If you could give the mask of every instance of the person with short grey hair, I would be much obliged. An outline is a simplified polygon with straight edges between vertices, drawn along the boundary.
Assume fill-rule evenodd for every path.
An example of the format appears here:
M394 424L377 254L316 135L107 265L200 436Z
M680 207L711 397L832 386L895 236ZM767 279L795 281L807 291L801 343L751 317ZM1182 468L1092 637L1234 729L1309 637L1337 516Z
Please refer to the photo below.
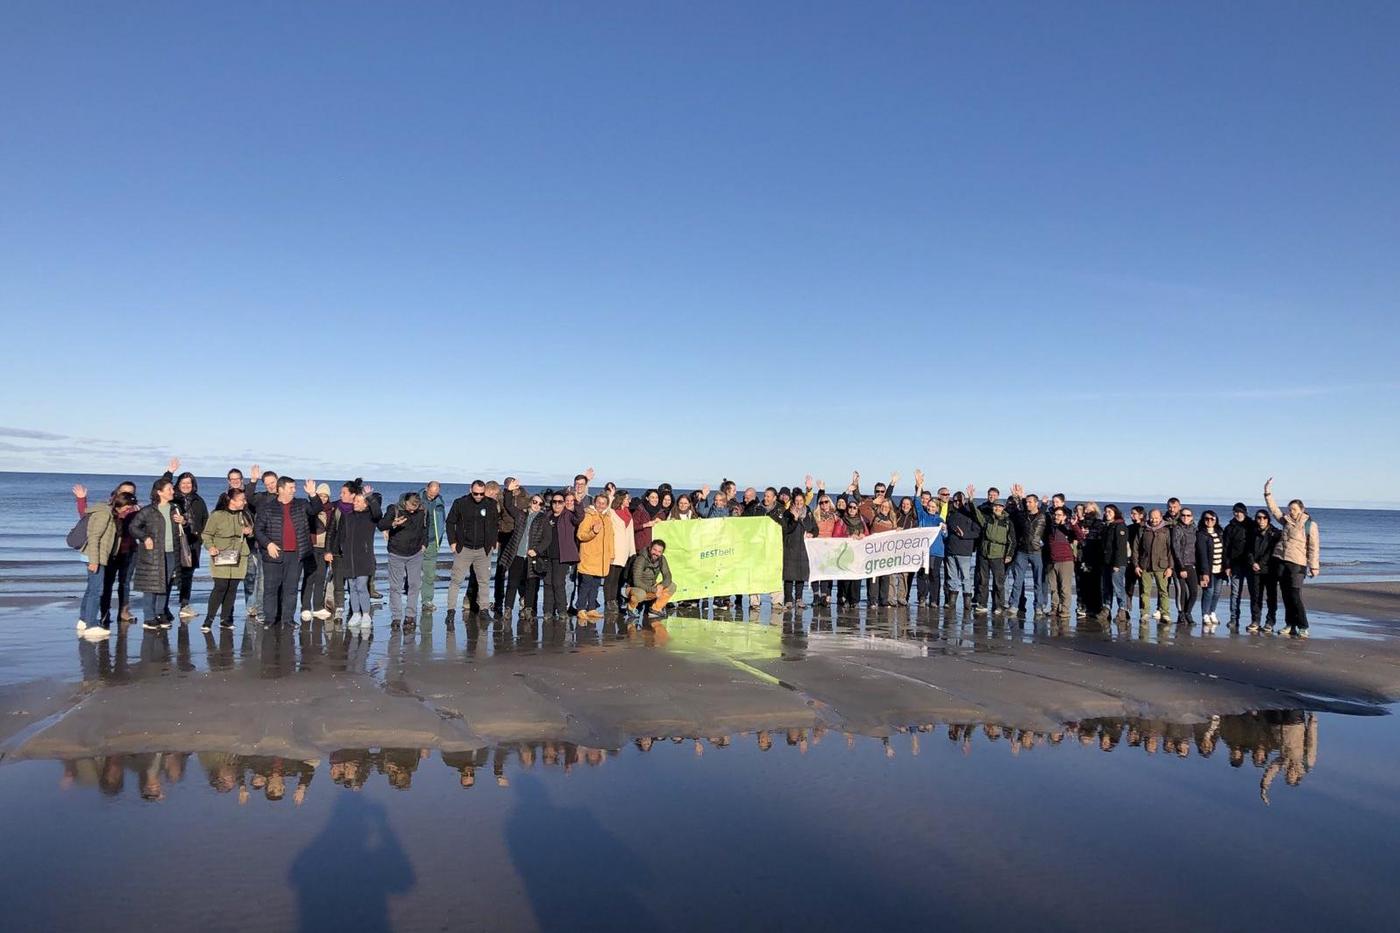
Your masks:
M413 625L416 621L421 587L422 565L427 537L426 513L419 492L408 492L399 497L398 502L387 510L378 523L378 528L388 533L387 550L389 558L389 588L391 624ZM407 613L403 606L405 583L407 587Z

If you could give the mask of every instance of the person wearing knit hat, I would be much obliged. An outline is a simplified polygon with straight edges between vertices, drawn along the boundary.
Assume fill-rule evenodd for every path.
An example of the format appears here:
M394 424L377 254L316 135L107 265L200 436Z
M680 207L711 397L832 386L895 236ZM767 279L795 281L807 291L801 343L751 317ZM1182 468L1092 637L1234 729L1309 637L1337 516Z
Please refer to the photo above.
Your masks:
M315 497L309 504L308 523L312 546L311 551L303 560L303 574L300 598L302 622L323 621L331 617L332 613L326 606L327 577L329 569L326 559L326 547L332 516L331 490L326 482L315 485Z
M1252 540L1254 533L1254 524L1250 519L1247 505L1237 501L1232 508L1232 520L1222 529L1225 572L1229 588L1229 608L1228 627L1237 632L1240 624L1242 599L1247 588L1252 605L1257 604L1259 597L1259 576L1253 571L1252 556Z

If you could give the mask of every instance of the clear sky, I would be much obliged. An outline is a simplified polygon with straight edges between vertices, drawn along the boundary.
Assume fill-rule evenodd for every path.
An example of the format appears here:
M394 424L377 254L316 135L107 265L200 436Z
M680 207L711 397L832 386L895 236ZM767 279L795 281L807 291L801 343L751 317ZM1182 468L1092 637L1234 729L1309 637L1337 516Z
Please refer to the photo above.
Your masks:
M1324 502L1396 500L1400 384L1400 3L1341 3L235 3L6 3L0 11L0 470L145 470L171 452L205 475L254 460L287 473L403 479L571 475L586 464L619 481L777 483L924 468L935 482L1225 498L1254 494L1272 472L1282 493Z

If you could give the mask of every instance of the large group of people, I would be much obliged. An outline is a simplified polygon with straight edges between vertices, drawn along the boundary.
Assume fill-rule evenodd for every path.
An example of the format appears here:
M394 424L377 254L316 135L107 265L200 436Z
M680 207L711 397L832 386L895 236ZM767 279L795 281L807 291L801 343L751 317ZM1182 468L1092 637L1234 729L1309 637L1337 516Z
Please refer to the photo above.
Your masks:
M898 473L864 493L859 472L836 491L810 476L792 487L740 488L731 480L684 491L664 483L637 496L611 483L595 491L591 467L564 488L530 492L515 479L471 482L468 492L447 506L435 480L385 506L373 486L357 478L332 487L254 467L249 475L231 468L211 511L194 476L173 460L141 506L134 482L121 483L104 503L89 503L86 488L74 486L80 520L68 539L86 558L88 575L77 626L80 636L95 641L108 637L114 625L134 623L131 590L143 594L143 627L156 631L200 615L191 602L193 576L206 553L212 585L202 627L233 626L238 592L243 592L249 619L271 626L321 622L370 635L375 603L376 537L385 538L390 624L412 626L420 613L433 611L440 553L445 544L451 556L445 620L451 626L458 610L484 620L519 612L521 620L636 618L640 626L671 610L741 614L746 599L752 616L767 597L774 612L851 609L914 606L937 613L993 614L1025 620L1081 618L1102 624L1131 622L1134 597L1143 623L1217 626L1223 601L1231 629L1239 629L1247 596L1250 633L1275 633L1281 592L1287 635L1308 637L1302 580L1320 572L1318 527L1298 498L1280 508L1267 481L1262 509L1235 503L1228 522L1209 509L1197 516L1174 497L1163 508L1067 501L1063 494L1042 497L1014 484L1005 498L992 487L979 502L975 487L931 489L915 470L913 496L896 497ZM781 526L783 590L765 594L731 594L672 604L676 586L665 552L669 522L765 516ZM934 530L927 559L919 570L861 580L811 581L806 538L858 538L907 529Z

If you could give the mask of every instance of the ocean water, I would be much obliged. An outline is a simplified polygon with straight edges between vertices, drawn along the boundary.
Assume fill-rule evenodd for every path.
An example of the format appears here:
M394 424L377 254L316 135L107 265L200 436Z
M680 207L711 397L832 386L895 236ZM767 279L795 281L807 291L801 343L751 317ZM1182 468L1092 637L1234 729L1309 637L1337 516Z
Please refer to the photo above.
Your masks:
M80 595L84 573L80 555L65 546L64 537L77 519L71 488L76 482L87 486L90 501L103 501L118 483L129 478L137 483L139 499L145 502L154 476L118 476L102 474L4 473L0 474L0 596ZM1400 579L1400 510L1311 509L1321 533L1323 580L1333 582ZM418 484L370 481L388 504L402 493L420 488ZM225 485L223 477L200 479L200 490L211 509ZM1231 504L1187 503L1199 515L1205 508L1213 509L1228 522ZM447 504L469 490L465 484L444 484L442 495ZM207 586L207 559L196 575L197 586ZM1248 502L1252 511L1263 502ZM1156 504L1122 502L1125 509L1135 504ZM327 481L337 487L342 478ZM383 540L377 545L383 557Z

